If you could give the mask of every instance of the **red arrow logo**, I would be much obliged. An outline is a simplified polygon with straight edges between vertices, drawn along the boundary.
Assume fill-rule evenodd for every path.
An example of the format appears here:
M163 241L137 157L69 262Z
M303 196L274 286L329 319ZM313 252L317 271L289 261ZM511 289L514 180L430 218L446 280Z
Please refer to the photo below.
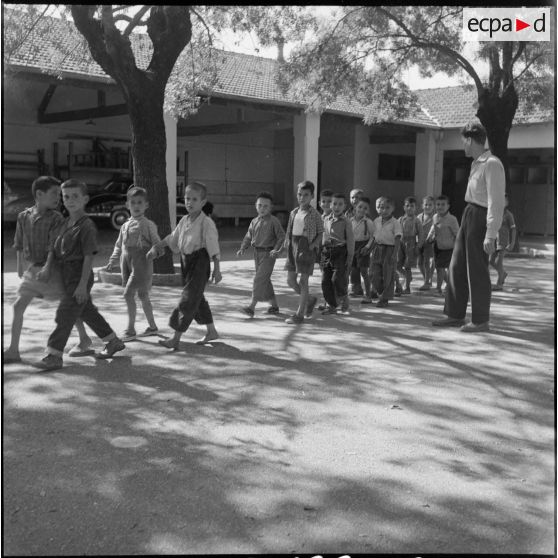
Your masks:
M524 29L531 26L531 25L521 20L516 17L516 27L515 31L519 31Z

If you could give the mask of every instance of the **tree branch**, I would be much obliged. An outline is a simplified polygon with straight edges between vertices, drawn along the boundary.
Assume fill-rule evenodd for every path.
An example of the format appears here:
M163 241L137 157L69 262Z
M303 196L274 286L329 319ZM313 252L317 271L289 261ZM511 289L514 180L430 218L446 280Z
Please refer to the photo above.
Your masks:
M209 27L203 17L192 7L190 7L190 11L200 20L206 29L208 36L210 46L213 46L212 36L211 31Z
M129 25L126 28L123 33L124 36L129 36L135 27L142 25L141 18L150 10L151 6L143 6L135 15L130 21ZM144 22L143 25L147 25Z
M13 55L25 42L29 36L34 30L45 15L51 4L47 4L44 10L29 28L23 38L13 47L10 50L9 56Z

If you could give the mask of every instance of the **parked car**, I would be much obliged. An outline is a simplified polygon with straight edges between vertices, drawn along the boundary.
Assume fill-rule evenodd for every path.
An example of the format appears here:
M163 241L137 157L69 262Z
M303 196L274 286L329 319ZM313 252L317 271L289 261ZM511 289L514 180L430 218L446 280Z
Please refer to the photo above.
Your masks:
M14 223L17 221L17 217L19 213L29 207L33 206L35 202L30 191L28 191L23 194L16 194L4 179L3 183L2 198L2 221L8 223Z
M126 207L126 193L132 183L132 179L127 177L120 177L111 179L104 183L96 193L92 193L85 209L89 216L93 218L109 219L111 225L114 229L119 230L122 224L128 219L130 214Z

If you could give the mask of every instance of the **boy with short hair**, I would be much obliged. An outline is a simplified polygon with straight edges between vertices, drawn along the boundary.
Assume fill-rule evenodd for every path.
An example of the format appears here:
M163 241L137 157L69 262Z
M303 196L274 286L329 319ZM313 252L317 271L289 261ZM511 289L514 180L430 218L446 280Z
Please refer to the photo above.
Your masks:
M219 261L220 253L217 228L213 220L202 211L207 199L207 189L202 182L191 182L185 189L185 205L188 212L180 221L173 232L152 247L146 255L149 260L163 255L166 245L175 253L180 253L184 286L180 300L170 317L169 324L174 331L172 338L158 341L162 346L178 351L181 337L195 318L197 323L206 325L207 331L206 336L196 343L205 344L218 338L210 307L204 295L204 291L210 277L210 261L213 261L213 273L210 278L217 284L222 280Z
M55 261L60 265L64 291L55 315L56 327L49 337L47 345L47 356L43 358L39 366L47 370L56 370L63 366L63 352L73 326L79 316L105 343L105 349L95 357L100 358L110 358L117 352L123 350L125 346L93 304L90 295L94 280L92 268L94 255L97 251L97 233L95 225L85 212L85 206L89 198L86 184L74 179L69 179L61 185L63 202L69 215L63 224L56 239L41 273L49 277Z
M422 247L423 241L423 235L421 222L416 216L416 198L409 196L404 199L404 215L399 218L403 234L398 257L398 269L405 278L405 286L403 290L403 294L411 294L410 285L412 281L412 268L417 264L417 251Z
M354 297L362 296L363 292L360 279L360 272L351 268L349 276L350 282L349 296ZM355 216L355 209L360 199L364 194L363 189L355 188L351 190L349 195L350 199L350 206L345 212L345 216L350 219Z
M128 189L126 206L130 213L130 218L122 225L113 251L105 268L109 272L120 265L125 302L127 306L128 324L123 336L122 341L128 341L136 338L135 322L137 313L135 297L137 293L149 326L139 336L157 335L158 330L154 318L152 305L149 296L152 284L153 268L153 261L146 258L146 254L152 246L160 241L156 224L144 215L149 206L147 199L147 190L133 186Z
M320 202L319 204L322 211L322 218L324 219L331 214L332 210L331 205L332 201L333 191L328 189L324 189L320 194Z
M376 199L376 210L379 216L374 221L374 238L375 244L372 252L371 261L372 282L379 297L376 307L388 307L388 301L393 298L395 267L402 234L401 226L398 220L393 217L394 205L393 201L384 195Z
M432 283L432 276L434 271L433 250L433 244L425 241L432 227L434 213L435 203L433 196L428 195L423 198L422 203L422 207L423 211L417 217L422 226L422 245L419 249L418 258L418 266L424 281L422 286L418 289L422 291L430 290Z
M280 254L285 237L285 233L277 217L271 214L273 203L273 196L268 192L260 192L257 196L255 205L258 216L253 219L237 253L237 257L243 255L248 247L252 246L254 250L255 275L253 280L252 297L249 305L241 308L241 311L250 317L254 317L254 312L257 302L269 301L270 305L267 310L268 315L280 313L271 278L277 256Z
M50 176L41 176L33 181L31 189L36 205L21 212L17 218L14 246L17 257L17 272L22 281L17 292L12 323L10 345L3 355L4 364L21 361L19 346L25 310L34 297L56 300L62 296L62 281L59 269L53 269L48 282L39 274L45 264L58 232L64 220L63 216L57 211L60 199L60 180ZM70 351L71 356L82 356L95 353L91 348L91 340L86 332L82 320L77 320L76 325L80 339L79 343Z
M498 276L497 283L492 286L492 290L497 291L503 290L503 285L508 274L505 270L503 264L506 251L512 250L515 244L517 232L514 218L512 213L508 208L509 201L508 194L505 194L505 203L502 224L498 232L496 243L496 251L491 254L489 260L490 265L496 269Z
M318 211L310 205L315 189L314 185L310 180L305 180L297 185L297 198L299 206L292 210L289 217L284 246L287 250L287 260L284 269L288 271L288 285L300 296L298 310L285 322L291 324L299 324L303 322L304 318L312 315L317 298L309 294L308 277L313 274L314 265L319 248L324 228L322 218Z
M434 260L437 277L437 290L438 294L443 294L442 287L444 280L447 284L447 270L451 261L455 241L459 228L459 224L456 217L449 213L450 204L448 196L441 195L436 198L436 213L433 217L433 224L426 240L434 243Z
M359 288L361 276L364 284L364 296L361 301L362 304L369 304L372 302L371 293L371 286L369 269L370 265L370 254L374 240L374 223L368 216L370 209L370 198L362 196L355 207L355 215L350 219L353 229L355 244L354 256L351 265L351 276L358 272L359 276Z
M322 291L328 307L321 314L336 314L339 305L343 314L348 314L349 310L347 291L347 282L355 247L353 229L349 219L344 216L346 204L344 194L338 193L332 195L332 213L324 219L323 244L321 254L322 280Z

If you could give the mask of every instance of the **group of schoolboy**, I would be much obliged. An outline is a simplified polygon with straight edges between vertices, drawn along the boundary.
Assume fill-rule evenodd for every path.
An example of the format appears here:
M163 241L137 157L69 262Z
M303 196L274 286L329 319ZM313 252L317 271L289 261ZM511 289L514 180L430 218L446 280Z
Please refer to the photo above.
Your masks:
M42 176L31 185L36 204L18 215L14 245L17 253L17 270L21 281L14 306L11 343L3 356L5 363L20 361L19 346L24 311L33 298L59 299L54 329L47 342L47 354L37 366L47 370L62 368L64 349L75 324L79 334L79 343L68 352L71 357L90 355L105 359L124 349L124 342L140 336L159 335L149 295L152 284L153 260L162 255L167 247L180 255L183 287L180 299L171 314L168 325L175 331L171 338L158 341L163 346L177 351L182 336L193 320L207 327L206 335L196 343L205 344L218 338L210 307L204 295L207 282L221 282L219 241L216 225L204 208L209 205L205 184L193 181L185 190L186 214L171 233L161 240L155 224L144 215L149 206L145 189L133 186L127 191L127 205L131 217L123 225L105 270L111 271L120 266L129 322L122 337L118 337L91 301L93 258L97 251L96 227L86 213L87 185L73 178L62 183L57 178ZM237 254L241 256L250 245L254 249L255 273L250 304L240 310L252 318L257 302L269 302L268 313L277 314L279 309L271 278L277 256L286 248L287 283L299 296L298 309L285 321L290 324L301 323L313 313L319 298L309 293L309 279L318 260L322 273L323 314L349 313L349 296L362 296L361 304L369 304L377 297L377 307L385 307L393 296L409 293L413 268L418 263L424 282L419 290L430 290L434 268L437 272L437 290L441 293L458 228L457 219L450 214L448 197L441 195L435 200L430 196L423 198L422 213L416 216L416 199L405 198L403 217L393 218L394 203L383 195L376 200L377 219L370 219L370 201L358 188L351 191L349 209L344 194L323 190L320 197L321 214L311 204L314 194L314 184L306 180L297 186L297 206L290 214L286 234L273 212L273 198L268 192L258 193L255 206L258 215L251 222ZM135 326L138 296L149 327L142 333L136 334ZM87 324L105 344L104 350L95 354L83 324ZM503 268L503 251L492 263L498 271L498 285L503 285L506 274ZM61 196L68 215L65 220L57 210Z

